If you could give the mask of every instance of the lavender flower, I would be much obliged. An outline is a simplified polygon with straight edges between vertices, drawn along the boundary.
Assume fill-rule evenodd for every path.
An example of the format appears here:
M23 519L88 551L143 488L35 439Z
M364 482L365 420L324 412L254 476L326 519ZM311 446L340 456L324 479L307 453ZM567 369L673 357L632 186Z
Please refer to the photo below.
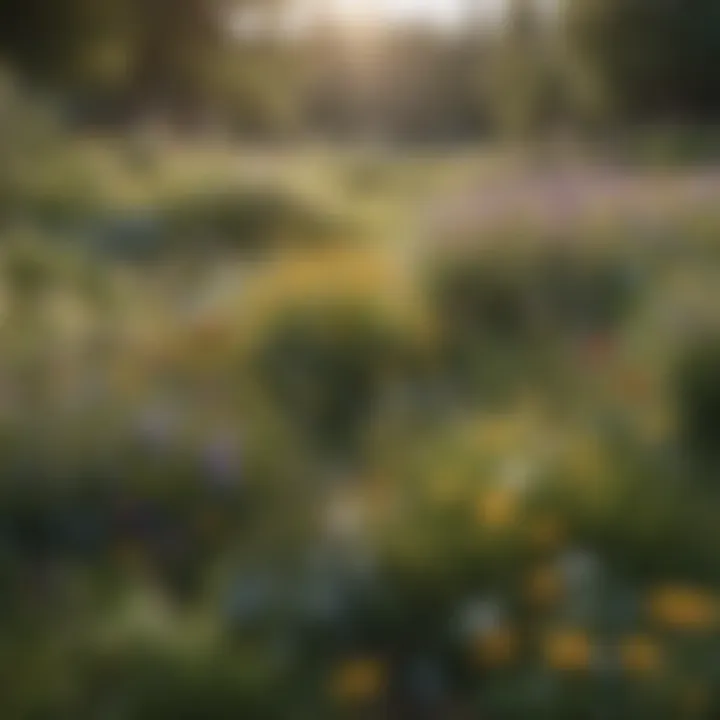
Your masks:
M208 440L202 451L202 464L210 484L217 487L226 487L238 482L241 472L241 454L239 442L234 434L228 431L220 431Z

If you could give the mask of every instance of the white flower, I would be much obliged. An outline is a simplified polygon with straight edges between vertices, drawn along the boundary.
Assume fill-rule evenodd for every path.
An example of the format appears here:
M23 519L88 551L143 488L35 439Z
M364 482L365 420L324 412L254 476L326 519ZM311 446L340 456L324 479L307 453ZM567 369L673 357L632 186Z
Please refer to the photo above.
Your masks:
M326 508L326 529L329 537L340 541L355 540L362 535L364 527L364 515L361 503L355 498L345 495L340 495L330 499Z
M572 550L563 555L559 560L559 569L566 585L571 589L579 590L589 588L594 585L599 579L601 571L601 565L599 559L593 554L589 552L581 550Z
M498 601L491 599L477 599L469 602L459 610L457 617L457 630L463 637L470 638L489 634L498 629L504 623L505 613L503 607Z
M521 458L515 458L504 465L501 471L503 484L510 489L515 491L522 492L527 491L533 479L533 468L530 462Z
M300 603L303 612L313 620L330 623L342 618L345 610L345 597L339 584L327 579L323 580L316 578L309 580L301 592Z

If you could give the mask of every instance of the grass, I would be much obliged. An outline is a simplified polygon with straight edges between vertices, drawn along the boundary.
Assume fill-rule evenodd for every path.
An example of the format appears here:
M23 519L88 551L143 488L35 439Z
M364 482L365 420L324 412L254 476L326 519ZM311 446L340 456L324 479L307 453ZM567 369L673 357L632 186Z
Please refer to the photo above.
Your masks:
M578 204L570 214L556 202L551 224L519 211L534 196L544 213L565 186L505 158L479 153L408 157L310 151L280 154L168 147L151 153L114 143L87 141L62 147L26 186L23 217L6 217L0 266L3 297L0 361L0 495L3 631L10 639L0 655L4 718L82 717L161 718L418 716L420 707L450 717L577 717L602 708L616 718L678 717L692 706L697 717L711 717L720 699L715 691L720 565L715 540L719 370L716 366L718 215L701 191L709 175L615 170L601 182L593 165L575 167L593 198L607 191L606 224ZM106 225L139 217L154 221L121 227L108 250Z

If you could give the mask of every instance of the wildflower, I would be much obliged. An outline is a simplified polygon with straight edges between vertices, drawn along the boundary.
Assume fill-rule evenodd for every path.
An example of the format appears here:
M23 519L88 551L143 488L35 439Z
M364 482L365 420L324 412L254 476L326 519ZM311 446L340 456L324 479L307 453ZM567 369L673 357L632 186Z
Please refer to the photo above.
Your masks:
M660 647L652 638L641 635L637 635L625 639L621 644L620 650L621 662L622 666L628 671L634 674L649 674L657 671L661 668L663 660L662 652Z
M457 621L457 629L462 636L473 638L497 631L503 625L504 613L502 605L497 601L490 599L472 600L459 611Z
M489 528L498 529L508 526L515 519L517 512L517 498L515 493L507 489L498 488L483 493L476 505L476 519L478 523Z
M563 581L566 586L576 590L587 589L591 587L598 577L600 568L597 559L590 553L579 550L575 550L567 553L562 556L559 561L559 568Z
M648 401L652 389L650 379L640 370L633 368L626 368L617 376L617 388L623 397L638 401Z
M562 671L572 671L585 670L591 665L593 653L590 641L586 634L580 631L558 631L548 636L544 648L545 661L551 668Z
M503 626L482 635L478 637L474 644L477 659L481 664L491 667L499 667L508 665L516 657L518 649L518 638L516 634L511 628Z
M701 590L679 586L667 586L660 589L651 594L648 605L650 614L658 623L677 629L692 630L704 630L712 628L718 620L717 604L714 598Z
M533 469L530 463L526 461L517 459L507 463L502 470L503 484L509 489L518 492L525 492L528 488L531 482L533 473Z
M384 692L387 680L387 672L382 662L374 658L358 658L345 661L333 672L330 682L330 693L339 702L347 704L363 704L377 700Z
M478 434L478 439L482 446L496 452L506 452L510 451L516 447L522 433L522 428L518 418L514 416L508 415L509 416L498 417L481 423Z
M585 364L591 368L597 369L607 365L612 359L615 348L612 338L606 334L602 333L596 333L584 339L582 343L581 350L582 359Z
M529 539L531 544L539 550L551 550L560 546L564 539L564 529L560 520L556 517L548 515L537 519L529 526Z
M537 568L530 573L526 581L526 594L529 601L535 605L544 606L550 605L558 601L564 590L563 578L555 567L549 565Z
M329 535L338 540L355 540L361 535L365 521L363 508L359 500L346 494L340 494L330 499L326 509L326 528Z
M221 431L211 438L203 449L202 454L203 465L207 474L208 479L215 485L226 486L237 480L241 469L240 452L237 440L230 431Z

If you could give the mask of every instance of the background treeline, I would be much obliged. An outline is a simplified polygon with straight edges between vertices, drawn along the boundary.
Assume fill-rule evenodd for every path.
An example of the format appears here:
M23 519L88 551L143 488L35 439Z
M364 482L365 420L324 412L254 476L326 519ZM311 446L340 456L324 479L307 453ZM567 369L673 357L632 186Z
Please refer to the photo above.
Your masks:
M458 31L418 25L360 33L320 20L300 31L289 29L289 0L54 0L4 0L0 6L0 57L31 84L58 95L80 122L124 124L151 116L181 127L219 127L242 135L263 136L322 134L349 136L368 134L393 139L458 139L498 132L525 134L558 127L605 128L620 124L711 125L720 115L717 68L720 57L720 8L714 0L561 0L551 9L535 0L509 0L505 20L498 25L471 19Z

